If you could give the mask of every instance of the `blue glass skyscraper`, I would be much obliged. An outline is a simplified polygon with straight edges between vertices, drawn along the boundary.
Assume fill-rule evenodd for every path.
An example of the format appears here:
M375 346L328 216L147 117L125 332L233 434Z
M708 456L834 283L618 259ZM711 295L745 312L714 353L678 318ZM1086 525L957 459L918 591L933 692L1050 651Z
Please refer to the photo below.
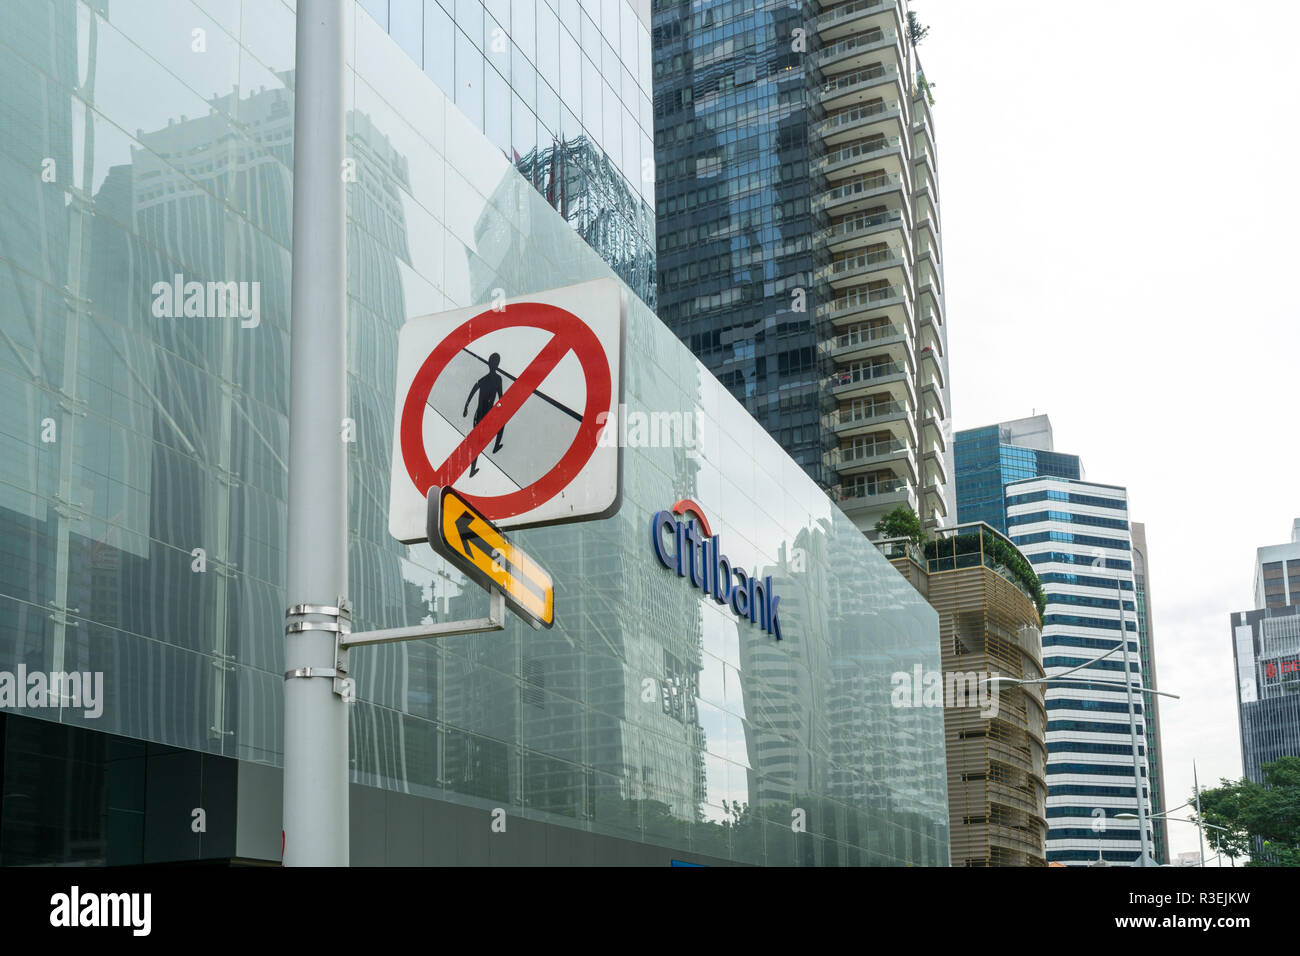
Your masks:
M824 481L821 415L823 369L809 292L813 270L808 87L812 82L810 57L791 49L792 32L816 16L813 2L757 10L753 4L656 3L654 33L660 315L815 479Z
M984 521L1005 534L1008 530L1003 490L1008 482L1033 477L1057 477L1078 480L1084 478L1080 457L1053 451L1051 427L1047 415L1039 416L957 432L954 441L958 522Z

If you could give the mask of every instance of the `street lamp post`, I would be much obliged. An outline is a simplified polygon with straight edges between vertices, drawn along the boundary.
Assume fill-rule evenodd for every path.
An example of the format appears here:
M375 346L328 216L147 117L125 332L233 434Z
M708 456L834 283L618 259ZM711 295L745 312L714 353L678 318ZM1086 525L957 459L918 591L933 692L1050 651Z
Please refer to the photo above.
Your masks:
M1199 817L1199 792L1197 798L1197 819L1173 817L1169 815L1172 811L1150 815L1151 820L1161 819L1189 823L1198 827L1201 848L1200 859L1200 866L1204 867L1207 862L1204 853L1204 830L1208 828L1227 832L1231 832L1228 828L1203 822ZM1115 819L1132 820L1138 819L1137 814L1127 813L1120 813L1115 815ZM1219 867L1224 854L1221 850L1215 858L1220 860ZM1229 856L1230 861L1234 867L1236 862ZM1173 809L1181 809L1181 806Z
M1129 662L1129 644L1127 635L1120 575L1117 568L1116 578L1117 600L1120 618L1121 645L1123 649L1123 661L1133 763L1139 827L1140 854L1139 866L1146 867L1150 858L1146 826L1145 799L1143 793L1143 782L1138 742L1132 679Z
M1193 760L1195 798L1197 819L1201 820L1201 812L1199 784L1195 762ZM1200 848L1201 864L1203 868L1205 864L1204 829L1198 826L1198 833Z
M1179 695L1144 687L1140 682L1135 688L1131 681L1128 669L1127 633L1123 631L1123 610L1121 597L1120 609L1121 617L1121 643L1092 659L1065 671L1054 677L1023 679L998 676L986 678L980 683L1009 683L1017 686L1059 684L1085 684L1091 686L1119 686L1116 682L1093 679L1070 678L1066 676L1091 666L1121 650L1124 651L1126 671L1124 685L1128 693L1131 739L1133 746L1137 801L1139 811L1144 811L1140 771L1140 761L1138 757L1135 713L1132 696L1135 689L1139 692L1179 699ZM1116 819L1139 819L1141 823L1139 835L1140 849L1139 866L1151 866L1145 827L1145 812L1141 816L1126 814L1116 814Z

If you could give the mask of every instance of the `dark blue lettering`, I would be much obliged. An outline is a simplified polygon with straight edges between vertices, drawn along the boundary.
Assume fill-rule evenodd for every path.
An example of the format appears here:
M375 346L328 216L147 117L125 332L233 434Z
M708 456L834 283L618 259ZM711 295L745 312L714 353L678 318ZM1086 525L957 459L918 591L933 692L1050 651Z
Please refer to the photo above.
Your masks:
M691 520L687 525L685 534L688 543L688 561L689 577L692 585L696 587L703 587L703 582L700 573L704 564L704 555L700 554L697 564L697 552L703 543L696 521Z
M727 556L720 554L720 535L715 535L712 540L712 573L713 595L714 599L717 603L725 605L730 602L732 585L732 571L731 564Z
M733 571L734 576L738 579L738 583L733 587L730 600L733 611L741 618L749 616L750 597L748 586L749 578L743 569L737 568Z
M657 558L664 567L680 572L676 555L668 553L664 545L663 536L664 529L672 529L675 535L678 526L670 511L662 510L657 512L652 516L650 525L652 545Z

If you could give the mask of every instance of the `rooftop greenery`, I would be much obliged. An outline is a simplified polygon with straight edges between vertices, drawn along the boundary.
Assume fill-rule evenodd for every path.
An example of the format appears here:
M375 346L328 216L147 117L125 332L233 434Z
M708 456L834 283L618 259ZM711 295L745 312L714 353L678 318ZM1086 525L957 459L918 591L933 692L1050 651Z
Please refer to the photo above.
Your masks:
M1046 598L1040 579L1029 562L1014 545L989 530L971 531L938 540L928 540L923 544L929 571L940 571L965 566L960 557L979 554L982 540L986 566L1000 565L1009 573L1011 580L1020 585L1034 602L1041 619L1045 612Z

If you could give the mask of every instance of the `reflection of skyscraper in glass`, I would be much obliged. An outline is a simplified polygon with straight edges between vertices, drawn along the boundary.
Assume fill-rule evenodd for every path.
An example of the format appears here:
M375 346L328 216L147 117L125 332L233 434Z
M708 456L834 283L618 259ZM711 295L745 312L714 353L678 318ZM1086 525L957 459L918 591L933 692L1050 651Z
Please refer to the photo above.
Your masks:
M0 381L13 428L0 428L0 522L17 562L0 582L0 667L63 664L106 671L104 717L92 726L75 710L1 717L0 863L278 858L288 331L292 12L285 4L211 5L95 5L0 5L0 33L33 39L0 63L0 200L13 215L0 217ZM807 798L759 818L736 621L653 561L645 536L649 513L698 493L722 523L745 524L757 493L743 488L761 435L746 434L742 451L628 448L623 512L603 523L522 532L523 543L557 573L563 627L540 636L511 619L500 634L367 649L352 660L360 698L351 709L355 862L556 861L664 861L685 847L699 861L844 862L855 852L878 862L944 862L941 822L924 799L870 808L879 830L855 836L842 803L821 791L822 730L815 732ZM351 7L355 31L349 152L349 402L349 549L356 628L396 626L482 607L463 579L424 549L391 542L383 515L392 436L394 333L407 316L437 311L499 287L512 294L611 274L599 255L417 70L368 17ZM628 401L634 409L691 412L737 435L754 425L634 295L628 327ZM806 506L779 535L748 526L750 561L782 568L781 543L817 521L844 528L847 522L773 446L763 445L778 515L789 498ZM257 281L261 308L256 328L229 317L154 315L155 286L184 281ZM919 605L880 604L884 635L925 654L933 626ZM942 788L942 767L929 763L907 780L878 758L882 790ZM207 25L210 47L202 58L163 38L187 35L193 17ZM498 806L509 809L508 835L465 823ZM868 583L893 571L848 550L841 555ZM812 685L799 717L820 728L823 695ZM790 620L809 612L822 598L792 586ZM803 632L812 659L829 659L828 635ZM807 845L797 845L791 812L808 812ZM189 830L191 808L209 807L208 832ZM52 182L38 178L46 150L60 169ZM45 417L59 437L41 440Z
M1046 864L1046 715L1043 686L1008 687L978 683L992 675L1021 680L1040 680L1043 676L1040 614L1035 604L1036 579L1010 570L1016 559L1024 560L1011 543L984 522L947 528L923 549L903 538L879 542L879 548L939 613L942 670L939 703L944 707L951 853L953 866L1042 866ZM917 692L916 675L899 674L913 695Z
M508 158L531 185L653 310L656 303L654 232L653 118L651 104L650 4L636 0L558 3L547 0L432 2L378 0L361 4L365 12L400 46L500 153Z
M139 622L96 607L96 621L184 642L182 635L206 635L194 649L217 659L194 688L205 705L208 749L260 760L275 752L280 707L276 685L243 675L245 666L273 675L280 671L282 649L265 635L264 622L282 614L283 554L284 430L289 285L287 244L290 239L292 92L279 87L214 97L205 116L182 117L153 132L138 131L131 164L112 168L95 199L103 212L91 250L96 299L107 305L89 316L106 361L123 369L122 383L152 422L150 453L125 456L141 477L130 482L120 521L140 520L122 540L148 542L144 555L169 581L148 599L130 597L135 585L155 587L159 579L118 552L118 604L126 608L156 608L152 621ZM382 353L406 316L399 264L410 261L399 189L407 180L405 161L363 113L348 116L358 176L349 192L350 261L368 292L365 302L353 302L352 361ZM353 500L353 579L371 598L363 613L418 620L427 608L411 582L385 601L385 581L402 581L404 551L382 529L361 521ZM152 280L175 284L181 282L257 281L257 321L217 316L155 317ZM353 498L375 482L373 462L388 454L381 437L391 424L391 398L368 375L351 383L349 412L363 453L351 459ZM406 667L423 674L433 655L423 647L399 655L380 651L356 668L367 700L402 705L409 690ZM188 557L172 556L158 541L188 553L190 545L203 549L207 578L191 573ZM218 228L227 207L242 212L235 231ZM251 143L230 135L234 116L251 133ZM238 715L255 740L241 740L232 730ZM105 653L106 642L86 643L85 654ZM102 542L94 551L99 566L107 560ZM123 259L131 265L126 272L106 266ZM152 327L140 328L140 316L153 315ZM97 591L103 601L116 590L110 586ZM368 719L364 705L356 710L363 727ZM211 393L200 377L216 379ZM113 667L130 668L119 654Z
M244 533L265 522L269 478L283 468L272 410L283 405L276 359L287 355L288 257L261 256L274 242L287 243L292 94L278 88L213 97L204 115L175 117L158 130L138 130L129 148L130 163L111 168L95 198L97 214L91 247L93 299L102 305L89 313L97 377L113 397L124 392L132 410L127 429L116 434L128 443L125 507L108 517L121 543L139 542L138 555L120 548L116 580L100 593L116 592L123 615L98 607L92 612L94 621L213 657L212 666L192 671L189 692L203 706L187 719L198 722L205 750L265 759L277 721L260 741L239 741L230 729L241 706L268 715L279 706L269 694L245 696L256 683L241 679L241 667L277 670L280 651L237 626L243 614L269 612L279 604L279 562L268 546L266 531ZM188 300L192 285L254 283L256 315L246 321L209 295L177 315L164 300ZM120 641L99 639L88 627L83 652L89 659L112 658L104 670L129 673L137 667ZM236 115L257 134L256 145L233 134ZM243 214L237 231L221 227L230 210ZM158 717L142 709L132 720L151 725ZM245 436L260 435L256 450L240 441Z

